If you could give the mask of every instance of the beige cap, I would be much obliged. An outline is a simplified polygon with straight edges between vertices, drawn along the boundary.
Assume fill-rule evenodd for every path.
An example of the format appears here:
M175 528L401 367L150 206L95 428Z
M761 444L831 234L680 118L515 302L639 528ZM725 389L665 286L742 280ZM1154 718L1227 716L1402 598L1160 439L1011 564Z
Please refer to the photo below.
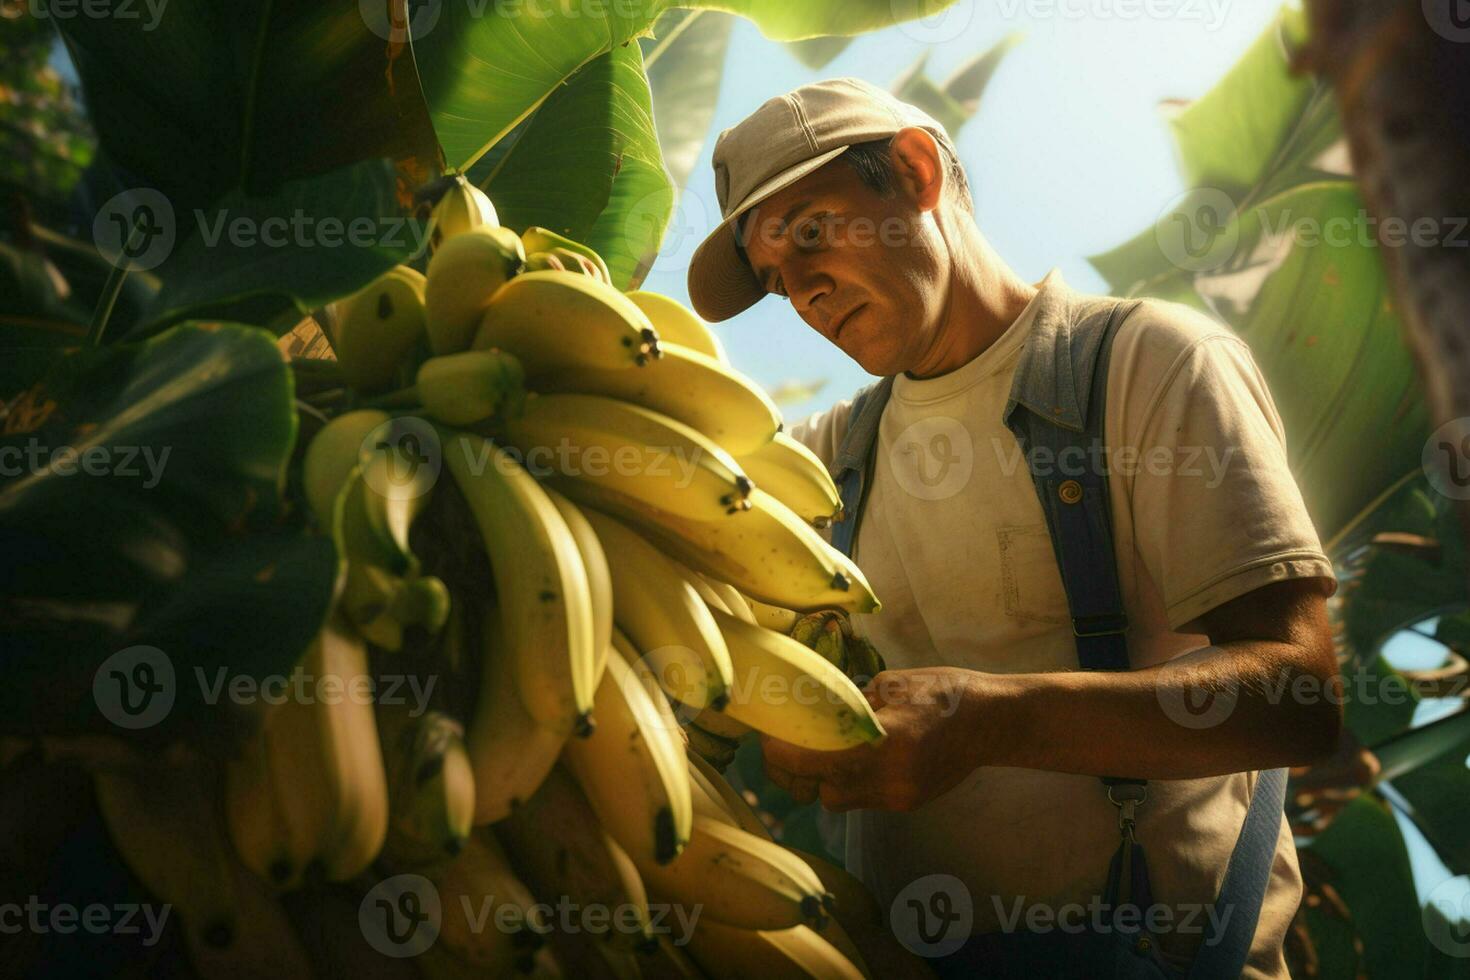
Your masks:
M735 224L740 215L761 201L818 169L854 144L879 139L910 126L924 127L957 157L951 141L943 126L928 114L861 79L845 77L811 83L766 101L738 125L720 132L712 156L716 190L723 220L695 250L688 272L688 290L694 310L707 321L719 321L734 316L759 300L766 293L736 247Z

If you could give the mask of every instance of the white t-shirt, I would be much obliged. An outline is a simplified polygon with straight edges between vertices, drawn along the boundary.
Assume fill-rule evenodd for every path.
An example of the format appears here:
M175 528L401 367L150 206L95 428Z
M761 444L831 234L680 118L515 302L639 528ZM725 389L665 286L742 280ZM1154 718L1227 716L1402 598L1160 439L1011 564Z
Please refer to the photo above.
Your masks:
M1182 305L1148 300L1118 328L1111 353L1105 426L1116 555L1129 622L1128 645L1134 667L1153 665L1209 643L1196 621L1203 612L1275 580L1333 575L1287 463L1282 424L1246 343L1212 319ZM1013 435L1001 421L1021 349L1041 305L1074 296L1054 269L1030 304L994 344L953 373L921 381L899 375L880 423L874 474L853 554L884 604L880 614L854 616L854 628L874 642L892 669L946 664L997 673L1078 669L1066 600L1040 502ZM945 795L910 813L859 811L849 816L847 862L887 907L906 885L929 874L955 874L972 893L974 934L995 931L1020 908L1085 905L1103 891L1108 863L1119 841L1117 811L1097 778L1010 767L982 767ZM1184 966L1203 937L1186 926L1187 906L1214 902L1256 781L1255 773L1151 783L1137 819L1137 838L1147 851L1154 901L1173 910L1177 927L1158 936L1164 959ZM1293 840L1283 815L1273 870L1245 977L1288 977L1281 946L1303 890ZM830 465L848 425L850 399L799 423L790 430ZM1087 737L1126 738L1122 732L1095 732Z

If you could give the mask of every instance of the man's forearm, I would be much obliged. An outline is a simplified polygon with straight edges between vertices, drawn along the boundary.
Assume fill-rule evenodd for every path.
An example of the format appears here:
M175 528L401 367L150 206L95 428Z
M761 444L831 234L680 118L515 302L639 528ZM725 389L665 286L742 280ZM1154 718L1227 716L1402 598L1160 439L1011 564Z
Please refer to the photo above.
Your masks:
M1299 646L1279 641L1241 640L1198 649L1159 666L1124 672L1077 671L1039 674L985 675L978 680L977 721L985 740L977 749L981 765L1013 766L1092 775L1133 776L1154 779L1182 779L1308 763L1333 751L1341 716L1341 678Z

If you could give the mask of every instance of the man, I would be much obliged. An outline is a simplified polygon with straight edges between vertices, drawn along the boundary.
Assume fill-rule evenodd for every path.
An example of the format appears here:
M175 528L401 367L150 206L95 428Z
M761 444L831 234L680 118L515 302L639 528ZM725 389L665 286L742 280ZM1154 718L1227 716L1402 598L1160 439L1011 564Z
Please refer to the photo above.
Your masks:
M1038 334L1066 328L1082 301L1055 272L1029 285L994 252L976 227L962 168L940 123L859 79L830 79L770 100L719 138L712 161L724 220L697 249L688 274L691 303L708 321L726 320L770 292L870 373L894 380L882 415L854 553L884 605L880 614L854 617L854 628L881 650L889 667L867 690L888 736L879 746L824 754L765 739L767 774L797 798L849 813L847 862L887 907L936 874L959 879L975 935L1065 930L1089 919L1119 842L1120 812L1097 777L1122 775L1150 781L1133 813L1156 908L1157 958L1178 969L1193 958L1262 771L1313 761L1334 750L1341 726L1336 662L1324 606L1336 583L1287 464L1281 422L1246 344L1209 318L1182 305L1146 300L1113 333L1103 426L1116 568L1126 617L1127 671L1080 671L1066 593L1034 480L1004 417L1021 354ZM1302 893L1294 843L1277 802L1261 854L1264 896L1242 975L1286 978L1281 944ZM850 399L792 428L831 468L851 419ZM1202 691L1218 697L1197 715Z

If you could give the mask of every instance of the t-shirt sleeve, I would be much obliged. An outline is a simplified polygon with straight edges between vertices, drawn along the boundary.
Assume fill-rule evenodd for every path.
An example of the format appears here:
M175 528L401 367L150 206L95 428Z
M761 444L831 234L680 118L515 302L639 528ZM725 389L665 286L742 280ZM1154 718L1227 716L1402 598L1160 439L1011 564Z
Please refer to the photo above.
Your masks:
M1227 330L1216 328L1171 336L1178 344L1154 344L1155 370L1144 370L1147 354L1132 366L1140 375L1123 385L1129 395L1122 454L1115 453L1112 463L1126 472L1138 557L1162 592L1169 628L1181 632L1203 632L1196 619L1213 608L1273 581L1320 576L1336 580L1288 463L1284 430L1268 389L1246 343Z

